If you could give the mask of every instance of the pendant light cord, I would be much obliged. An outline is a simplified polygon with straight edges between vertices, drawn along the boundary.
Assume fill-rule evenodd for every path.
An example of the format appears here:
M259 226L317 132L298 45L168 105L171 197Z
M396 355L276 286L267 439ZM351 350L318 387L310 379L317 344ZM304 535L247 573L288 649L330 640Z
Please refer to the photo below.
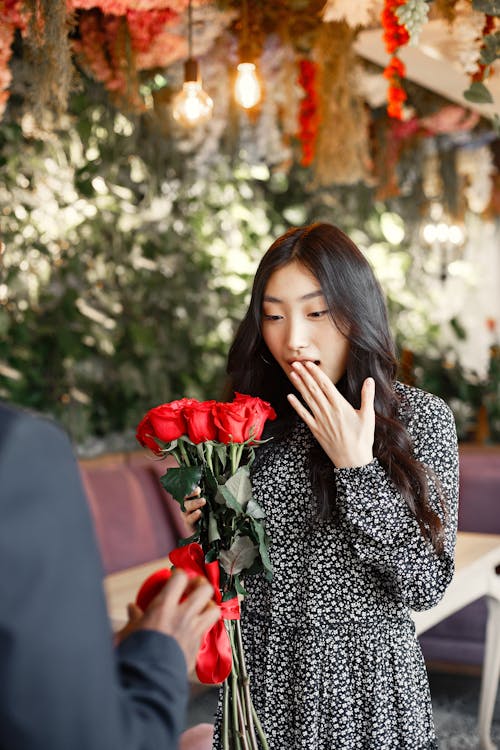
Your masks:
M188 57L192 59L192 0L189 0L188 5Z

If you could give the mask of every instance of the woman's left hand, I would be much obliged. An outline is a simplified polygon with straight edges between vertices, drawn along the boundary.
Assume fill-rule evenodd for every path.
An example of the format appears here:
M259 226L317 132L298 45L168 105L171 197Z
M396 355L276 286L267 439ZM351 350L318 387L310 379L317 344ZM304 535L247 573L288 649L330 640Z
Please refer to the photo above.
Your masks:
M373 378L368 378L364 381L361 392L361 404L359 410L355 409L340 393L334 384L320 368L312 362L301 363L295 362L291 376L293 383L302 396L310 411L292 394L287 395L289 402L308 427L337 468L360 467L373 461L373 448L375 425L375 412L374 407L375 385Z

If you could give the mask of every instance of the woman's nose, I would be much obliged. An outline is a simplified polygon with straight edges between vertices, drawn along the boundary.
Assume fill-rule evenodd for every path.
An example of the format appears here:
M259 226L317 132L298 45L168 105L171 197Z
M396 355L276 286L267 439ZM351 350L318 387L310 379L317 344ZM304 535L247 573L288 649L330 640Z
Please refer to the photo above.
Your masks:
M291 321L288 327L287 334L287 346L292 351L299 351L307 347L308 342L306 332L304 326L298 321Z

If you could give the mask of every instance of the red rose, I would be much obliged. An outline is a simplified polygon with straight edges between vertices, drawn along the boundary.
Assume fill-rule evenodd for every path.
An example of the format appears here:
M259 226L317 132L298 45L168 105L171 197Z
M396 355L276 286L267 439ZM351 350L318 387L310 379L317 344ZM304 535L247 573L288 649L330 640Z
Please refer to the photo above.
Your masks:
M189 405L197 402L193 399L184 398L179 400L174 401L161 405L150 410L148 414L151 423L156 437L163 442L169 442L174 440L186 433L186 426L184 418L184 408Z
M216 405L214 420L218 428L219 440L224 443L241 443L246 441L252 436L256 441L261 437L265 422L268 418L275 419L276 415L273 408L267 403L258 398L240 394L236 394L235 400L231 403L220 403Z
M196 444L208 441L214 441L217 437L217 429L214 420L214 406L216 402L212 400L210 401L200 402L186 406L184 409L184 418L186 423L188 435L191 441Z
M158 455L161 450L159 446L154 439L155 435L154 430L149 418L149 412L141 421L137 427L136 438L140 444L148 448Z
M253 427L252 435L255 440L260 439L264 429L265 423L268 419L272 421L276 419L276 413L272 406L267 402L257 397L253 397L236 392L234 403L240 404L244 403L251 422L251 428Z

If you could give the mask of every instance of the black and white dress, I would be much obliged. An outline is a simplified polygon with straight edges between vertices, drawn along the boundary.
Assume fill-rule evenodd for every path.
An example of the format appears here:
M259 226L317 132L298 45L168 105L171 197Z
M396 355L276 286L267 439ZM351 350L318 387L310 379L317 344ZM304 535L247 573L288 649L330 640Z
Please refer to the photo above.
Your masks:
M266 511L274 575L271 584L260 576L246 579L247 594L242 611L243 637L254 703L268 738L270 750L430 750L437 747L426 670L409 611L430 608L439 601L452 577L457 515L458 461L455 425L451 411L441 399L417 389L395 383L401 401L400 416L412 438L416 458L432 468L440 483L446 509L445 554L440 557L424 539L412 514L377 459L362 468L332 469L332 480L337 483L338 522L321 522L314 519L315 505L308 473L307 458L314 437L300 419L287 439L260 447L252 474L253 495ZM430 484L431 503L443 518L434 484ZM220 748L219 727L216 721L214 748Z

